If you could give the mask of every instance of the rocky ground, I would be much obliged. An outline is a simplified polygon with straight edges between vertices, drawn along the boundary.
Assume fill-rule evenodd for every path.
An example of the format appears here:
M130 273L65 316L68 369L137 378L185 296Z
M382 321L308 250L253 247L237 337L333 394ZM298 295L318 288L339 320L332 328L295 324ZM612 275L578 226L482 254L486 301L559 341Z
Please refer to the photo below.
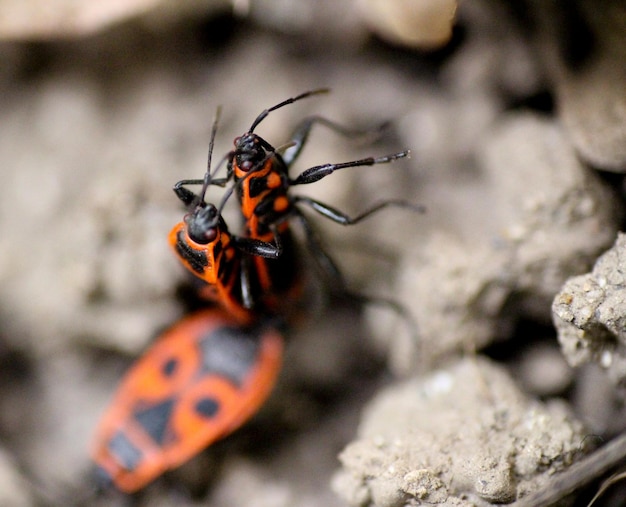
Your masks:
M121 3L11 1L0 4L0 317L0 504L4 506L58 505L141 506L394 507L418 505L482 506L528 500L537 491L558 490L559 479L624 431L626 298L624 294L623 175L626 165L626 5L618 0L561 2L357 0L248 0L197 2L138 1ZM299 191L352 213L384 198L406 198L429 208L424 216L395 208L349 229L314 218L324 240L354 290L396 298L412 314L418 330L385 307L330 304L290 333L285 367L272 398L248 426L130 499L113 492L94 497L88 450L93 430L123 372L162 330L185 313L184 288L189 281L167 246L167 233L184 213L170 188L178 179L202 177L213 116L218 105L224 109L215 152L225 153L261 110L308 89L332 87L330 95L311 98L271 114L258 131L279 146L302 117L315 113L361 129L391 123L376 142L347 140L319 127L294 169L411 149L411 160L336 174ZM586 505L601 484L583 471L565 505ZM624 485L614 484L595 505L621 505Z

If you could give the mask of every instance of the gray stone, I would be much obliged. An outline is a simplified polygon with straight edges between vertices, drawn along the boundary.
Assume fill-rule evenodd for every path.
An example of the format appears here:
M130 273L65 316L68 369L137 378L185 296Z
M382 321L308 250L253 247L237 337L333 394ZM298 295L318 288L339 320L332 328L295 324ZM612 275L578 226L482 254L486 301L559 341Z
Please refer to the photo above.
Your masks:
M455 209L459 234L437 231L413 238L411 246L404 254L398 270L396 297L410 309L418 325L418 339L412 339L403 331L397 334L391 347L392 365L396 371L409 371L416 360L423 366L454 351L469 350L484 346L498 333L511 326L519 316L524 315L549 321L550 302L571 273L583 273L611 242L618 227L617 205L611 191L594 174L581 164L560 128L555 122L531 114L520 114L506 118L494 128L479 151L482 188L474 197L474 207L461 214ZM377 312L372 321L380 336L388 336L393 317ZM430 213L446 216L447 208L443 205ZM448 205L453 209L460 204L454 202Z
M531 490L543 483L554 473L565 468L575 460L581 449L580 444L585 434L583 425L574 418L563 403L542 404L524 396L503 369L484 359L478 357L463 360L444 369L397 384L379 393L366 409L361 422L356 440L347 446L339 457L343 467L334 478L334 489L353 506L394 507L418 501L426 505L485 505L511 502L521 493Z
M552 309L560 343L565 357L571 365L575 366L594 361L603 368L614 382L623 385L626 380L626 357L624 346L626 342L626 292L624 288L626 281L626 235L620 233L613 247L599 258L591 272L568 280L554 300Z

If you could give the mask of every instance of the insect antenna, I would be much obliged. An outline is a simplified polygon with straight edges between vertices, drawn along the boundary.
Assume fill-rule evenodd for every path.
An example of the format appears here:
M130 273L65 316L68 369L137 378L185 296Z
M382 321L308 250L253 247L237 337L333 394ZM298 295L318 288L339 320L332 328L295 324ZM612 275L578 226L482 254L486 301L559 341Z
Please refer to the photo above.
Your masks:
M221 115L221 106L218 106L216 111L212 128L208 152L207 167L202 187L198 195L198 201L197 205L199 205L205 201L205 195L215 173L222 163L218 164L216 171L211 175L211 167L212 155L214 147L215 139Z
M329 88L323 88L305 92L295 97L287 99L282 102L263 111L262 111L254 121L249 129L248 133L252 133L257 126L267 117L269 113L273 111L295 102L313 95L323 94L331 92Z

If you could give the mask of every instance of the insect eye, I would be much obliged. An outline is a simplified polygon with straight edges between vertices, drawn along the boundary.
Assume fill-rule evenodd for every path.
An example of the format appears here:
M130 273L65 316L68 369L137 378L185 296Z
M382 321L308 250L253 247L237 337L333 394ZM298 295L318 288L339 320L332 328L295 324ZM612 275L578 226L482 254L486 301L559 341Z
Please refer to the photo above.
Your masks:
M164 377L172 377L178 368L179 364L176 358L172 357L167 360L162 366L161 371Z
M209 229L204 233L205 242L209 243L215 240L217 236L217 227L213 227Z
M208 228L204 227L196 222L192 222L188 229L188 235L191 240L196 243L200 245L206 245L212 242L217 238L218 234L217 227L212 227Z

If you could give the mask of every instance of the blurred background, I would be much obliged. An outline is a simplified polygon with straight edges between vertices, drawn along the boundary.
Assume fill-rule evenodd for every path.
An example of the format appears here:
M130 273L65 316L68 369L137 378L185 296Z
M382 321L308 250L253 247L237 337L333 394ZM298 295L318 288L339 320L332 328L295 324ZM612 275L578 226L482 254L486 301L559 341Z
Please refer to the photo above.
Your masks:
M316 217L314 222L353 290L393 297L407 307L419 325L419 344L407 335L405 323L383 308L362 309L332 303L314 310L308 322L291 332L285 368L273 397L250 425L136 495L133 505L291 506L404 505L420 496L385 495L337 479L338 454L356 435L363 406L379 390L403 378L422 375L478 350L515 377L521 393L533 400L564 399L577 422L573 443L592 433L609 437L623 430L621 397L598 368L571 370L561 354L552 323L551 303L567 278L589 271L597 257L614 243L622 218L622 174L626 169L626 7L622 1L368 0L207 0L203 1L129 0L117 2L51 0L0 2L0 504L7 506L54 505L129 505L123 495L107 494L93 499L88 451L92 431L123 373L159 333L185 313L187 278L167 246L167 233L185 212L170 188L180 179L203 177L215 108L223 106L214 159L227 151L263 109L308 90L327 86L333 91L273 112L256 131L275 146L283 144L302 117L315 114L361 130L390 124L374 141L347 140L323 127L315 128L292 176L311 166L411 149L411 160L341 172L298 191L353 214L384 198L404 198L427 206L427 215L391 209L355 227L345 228ZM502 499L467 490L478 506ZM528 479L528 492L544 484L531 473ZM225 211L229 223L236 224L235 208ZM217 202L222 190L214 188L209 197ZM462 497L463 487L448 491Z

